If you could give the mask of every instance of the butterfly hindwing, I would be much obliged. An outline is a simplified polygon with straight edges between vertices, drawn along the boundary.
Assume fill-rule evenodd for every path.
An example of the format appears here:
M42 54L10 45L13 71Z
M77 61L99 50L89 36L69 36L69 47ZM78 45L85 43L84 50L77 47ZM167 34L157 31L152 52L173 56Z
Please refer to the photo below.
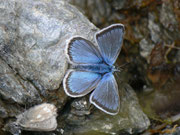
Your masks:
M101 75L97 73L83 71L69 70L68 70L67 74L66 72L65 78L63 82L64 89L67 95L71 96L72 97L80 97L85 95L92 91L97 85L101 78Z
M67 49L66 50L67 56L69 60L70 63L73 64L97 64L101 62L102 62L102 58L98 49L89 41L81 37L75 37L71 39L68 43Z
M106 73L101 80L94 91L93 92L90 97L90 102L96 106L96 107L105 112L112 115L116 115L118 113L120 104L118 91L118 87L115 79L112 73Z
M96 41L99 46L100 51L102 56L104 60L107 64L112 65L114 64L120 52L122 45L123 38L124 32L124 26L121 24L115 24L110 26L106 28L105 28L100 31L96 33L95 37Z

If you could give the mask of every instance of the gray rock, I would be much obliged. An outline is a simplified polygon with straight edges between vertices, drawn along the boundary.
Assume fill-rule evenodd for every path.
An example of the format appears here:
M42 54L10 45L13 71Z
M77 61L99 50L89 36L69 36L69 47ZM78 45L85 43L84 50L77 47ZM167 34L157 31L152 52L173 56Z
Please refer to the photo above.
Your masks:
M57 119L56 121L57 113L57 108L52 104L46 103L42 103L44 104L37 105L27 110L21 114L17 116L17 119L16 124L20 126L21 128L25 130L36 131L52 131L56 129L57 127Z
M22 132L22 135L24 130L32 131L52 131L56 129L57 127L57 119L56 121L57 113L57 108L52 104L46 103L42 103L44 104L37 105L23 112L16 116L17 118L17 120L16 121L12 120L8 121L6 125L4 126L4 130L9 132L14 135L21 135ZM38 132L40 133L42 132ZM43 135L43 132L42 133Z
M155 45L149 40L145 38L144 38L139 42L140 48L140 55L148 60L149 56L150 56L151 52Z
M145 38L144 38L139 42L140 46L140 53L142 57L146 58L147 61L153 47L158 44L160 43L164 45L170 45L176 42L180 38L180 34L178 24L177 18L174 13L173 8L173 3L169 2L163 2L163 3L159 9L155 12L156 11L152 11L148 12L148 19L147 17L148 23L148 32L146 32ZM148 33L149 35L146 34ZM150 39L149 37L150 35Z
M148 27L150 32L151 38L152 41L156 43L161 41L160 34L161 36L161 32L160 27L158 23L156 23L156 20L155 22L157 15L156 17L155 13L149 13L148 16Z
M15 122L11 121L9 121L8 124L5 125L4 130L5 130L12 134L13 135L21 135L21 129Z
M104 113L96 108L93 109L89 108L90 109L92 114L88 118L84 116L80 116L78 111L76 115L74 112L75 111L71 111L66 120L66 121L71 128L71 132L75 133L76 134L81 134L94 133L98 134L102 133L113 134L118 134L122 132L123 131L129 132L131 134L136 132L140 132L146 129L150 124L149 120L146 115L142 112L141 108L139 105L136 95L130 86L126 84L121 83L119 92L121 100L121 105L119 114L112 116ZM84 112L87 112L87 107L84 107L84 103L86 103L85 99L83 97L81 104L77 104L77 110L79 110L79 105L81 109L84 108ZM75 101L71 104L73 104L77 103L77 101ZM64 132L68 132L70 131L66 131Z
M173 12L173 7L172 3L167 2L163 2L162 5L160 12L160 21L165 28L170 30L172 32L176 31L178 28L178 24L176 20L176 17Z
M0 118L4 118L8 117L8 115L7 111L4 107L4 103L3 105L2 101L0 101Z
M81 98L78 98L73 101L71 105L71 113L77 115L78 116L89 115L91 113L89 107L90 109L90 105L89 98L88 99L86 95L85 97Z
M67 97L62 90L61 83L67 68L67 62L64 53L64 49L67 41L73 36L81 36L93 42L94 33L98 30L95 26L75 8L69 4L64 0L53 0L49 1L39 0L30 0L26 1L22 0L0 0L0 18L4 18L0 20L0 95L6 100L11 101L9 104L15 103L16 104L38 103L44 100L55 102L59 105L57 108L63 111L62 115L68 116L68 119L63 121L57 121L66 127L71 124L72 128L78 127L79 128L69 130L70 133L76 132L74 133L82 132L86 133L90 131L94 131L106 133L117 133L121 130L136 130L140 131L146 129L150 124L148 119L139 106L136 96L129 86L124 86L124 92L119 94L122 96L121 101L122 104L120 113L114 117L105 114L96 109L94 111L85 99L85 98L74 100L71 105L76 109L70 112L64 111L62 106L66 103ZM109 5L105 2L105 8L97 2L93 1L99 6L100 11L98 11L102 18L104 14L110 15ZM9 113L9 108L5 105L0 110L5 113L4 117L11 116L15 116L15 113ZM98 22L102 20L98 16L92 18ZM21 110L21 108L16 107L11 110ZM13 132L18 133L19 129L18 128ZM91 7L91 11L93 11L95 7ZM62 128L61 128L64 132L68 132ZM13 129L14 125L9 127ZM68 103L65 108L70 105ZM9 125L13 125L12 121ZM87 119L87 114L89 118Z
M13 117L23 110L22 108L18 108L17 104L13 106L11 104L17 103L27 105L32 104L36 104L42 101L41 93L42 94L47 97L50 101L55 100L60 110L65 103L67 98L61 86L60 85L67 68L67 64L64 53L64 48L67 40L74 35L79 35L91 40L93 39L93 35L97 28L91 23L75 8L64 1L54 0L51 1L35 0L26 1L22 0L0 0L0 19L0 30L0 94L5 100L12 101L0 108L2 118L11 116ZM48 96L50 95L46 90L59 90L55 93L55 96Z
M9 67L4 61L0 59L0 93L3 98L9 101L15 102L20 104L33 103L37 103L41 101L40 95L38 93L35 87L28 81L24 80Z
M172 44L174 41L179 40L180 36L179 26L178 22L178 18L175 14L175 9L173 9L174 3L170 2L164 2L162 5L162 6L159 12L160 12L159 15L159 21L163 26L164 29L162 29L163 36L162 38L166 43L167 44Z
M67 65L64 53L64 48L67 40L74 35L79 35L83 36L92 40L94 31L97 28L89 22L77 9L65 2L56 0L48 1L38 0L40 1L31 0L27 1L19 0L1 0L0 7L1 5L1 11L0 18L4 18L0 20L0 39L1 43L0 48L0 55L4 61L14 69L23 79L31 81L40 91L43 94L45 90L53 90L59 88L67 67Z

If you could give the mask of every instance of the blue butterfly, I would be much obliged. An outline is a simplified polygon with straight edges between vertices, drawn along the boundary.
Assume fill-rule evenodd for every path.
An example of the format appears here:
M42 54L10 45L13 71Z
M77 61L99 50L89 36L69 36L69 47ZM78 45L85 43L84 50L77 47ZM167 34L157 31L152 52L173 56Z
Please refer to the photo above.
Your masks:
M80 97L84 96L93 91L90 96L90 103L94 104L98 108L108 114L112 115L116 115L119 110L120 103L118 91L118 86L113 74L116 70L114 64L120 52L122 45L123 38L124 32L124 26L121 24L115 24L103 29L95 34L95 40L97 45L98 43L98 48L93 45L93 43L81 37L74 37L69 41L66 49L66 53L68 60L72 65L72 69L68 70L64 78L63 83L64 89L66 94L71 97Z

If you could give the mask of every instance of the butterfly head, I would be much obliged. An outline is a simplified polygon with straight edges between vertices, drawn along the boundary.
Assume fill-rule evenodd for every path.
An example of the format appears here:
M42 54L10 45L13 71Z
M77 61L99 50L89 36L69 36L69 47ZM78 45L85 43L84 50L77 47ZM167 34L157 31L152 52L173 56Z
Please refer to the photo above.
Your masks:
M119 67L117 67L113 65L112 67L112 71L113 73L116 72L121 72L121 68Z

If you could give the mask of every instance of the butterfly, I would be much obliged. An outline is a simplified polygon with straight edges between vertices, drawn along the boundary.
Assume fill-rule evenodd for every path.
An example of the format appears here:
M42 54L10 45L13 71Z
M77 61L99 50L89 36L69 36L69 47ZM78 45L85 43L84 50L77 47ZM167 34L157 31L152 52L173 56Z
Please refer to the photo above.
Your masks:
M114 64L120 52L122 46L124 31L124 24L114 24L103 29L96 33L94 38L96 43L98 46L97 48L93 43L86 39L82 37L74 37L70 39L66 47L66 55L69 62L73 68L68 70L63 80L63 84L64 90L67 95L71 97L81 97L86 95L91 92L92 92L89 99L90 103L91 103L104 112L111 115L115 115L119 112L120 102L118 90L118 86L113 74L116 70Z

